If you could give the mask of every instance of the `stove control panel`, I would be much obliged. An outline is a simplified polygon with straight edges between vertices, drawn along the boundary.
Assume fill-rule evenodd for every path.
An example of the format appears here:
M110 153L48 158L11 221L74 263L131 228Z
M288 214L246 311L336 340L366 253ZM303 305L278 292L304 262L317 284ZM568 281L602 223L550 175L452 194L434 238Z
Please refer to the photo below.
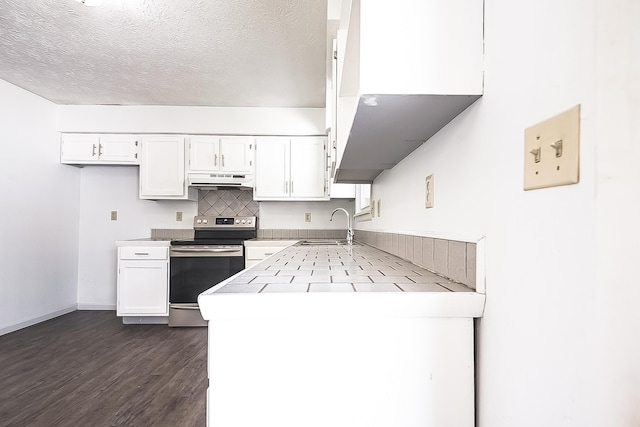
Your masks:
M227 228L244 228L253 229L257 228L257 222L256 217L233 217L211 216L196 216L194 219L194 229L204 229Z

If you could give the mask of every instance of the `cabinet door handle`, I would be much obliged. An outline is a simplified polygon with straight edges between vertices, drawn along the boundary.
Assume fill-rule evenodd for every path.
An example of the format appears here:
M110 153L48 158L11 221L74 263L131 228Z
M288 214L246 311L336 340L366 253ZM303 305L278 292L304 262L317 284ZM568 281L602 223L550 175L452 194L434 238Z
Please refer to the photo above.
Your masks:
M293 195L294 191L293 180L292 182L291 180L291 192Z
M99 144L98 155L101 156L102 156L102 151L103 145L101 144Z
M150 254L147 252L136 252L133 254L140 256L147 256Z
M223 153L221 156L221 166L224 167L225 165L225 157Z
M214 154L214 166L217 166L218 164L218 155L216 154Z
M92 151L92 156L96 156L96 144L93 144Z
M285 192L287 195L288 191L288 183L289 182L285 181Z

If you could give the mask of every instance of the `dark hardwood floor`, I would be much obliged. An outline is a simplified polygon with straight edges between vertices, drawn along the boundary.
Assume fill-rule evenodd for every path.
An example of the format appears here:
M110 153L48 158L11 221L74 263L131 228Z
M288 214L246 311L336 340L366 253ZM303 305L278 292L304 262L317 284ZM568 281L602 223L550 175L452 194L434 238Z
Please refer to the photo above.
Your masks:
M124 325L113 311L77 311L0 337L0 426L24 427L41 426L206 426L205 409L207 381L206 328L170 328L165 325Z

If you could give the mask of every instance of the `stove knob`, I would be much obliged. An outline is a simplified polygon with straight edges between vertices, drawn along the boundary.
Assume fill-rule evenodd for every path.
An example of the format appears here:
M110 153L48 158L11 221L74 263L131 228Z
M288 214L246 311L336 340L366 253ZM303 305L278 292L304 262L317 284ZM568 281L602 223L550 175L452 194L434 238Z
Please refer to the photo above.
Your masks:
M246 223L246 220L242 219L244 220L241 220L241 223L244 224Z
M197 219L196 222L197 224L201 224L202 222L202 220L201 219Z
M239 218L238 220L237 218L235 221L236 224L239 224L240 222Z
M252 221L250 218L248 221L247 219L247 224L251 224L252 222Z
M207 224L208 222L208 220L207 219L203 219L202 222L203 224Z

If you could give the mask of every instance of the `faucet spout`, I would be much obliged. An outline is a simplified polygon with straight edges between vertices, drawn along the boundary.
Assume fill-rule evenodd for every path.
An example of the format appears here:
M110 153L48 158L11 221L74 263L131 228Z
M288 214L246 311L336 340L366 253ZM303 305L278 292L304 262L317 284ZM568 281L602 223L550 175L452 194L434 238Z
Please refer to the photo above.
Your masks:
M330 221L334 220L333 219L334 214L338 211L342 211L347 217L348 224L347 235L346 239L348 245L352 245L353 241L353 236L354 234L351 223L351 218L349 212L343 208L335 208L331 214Z

